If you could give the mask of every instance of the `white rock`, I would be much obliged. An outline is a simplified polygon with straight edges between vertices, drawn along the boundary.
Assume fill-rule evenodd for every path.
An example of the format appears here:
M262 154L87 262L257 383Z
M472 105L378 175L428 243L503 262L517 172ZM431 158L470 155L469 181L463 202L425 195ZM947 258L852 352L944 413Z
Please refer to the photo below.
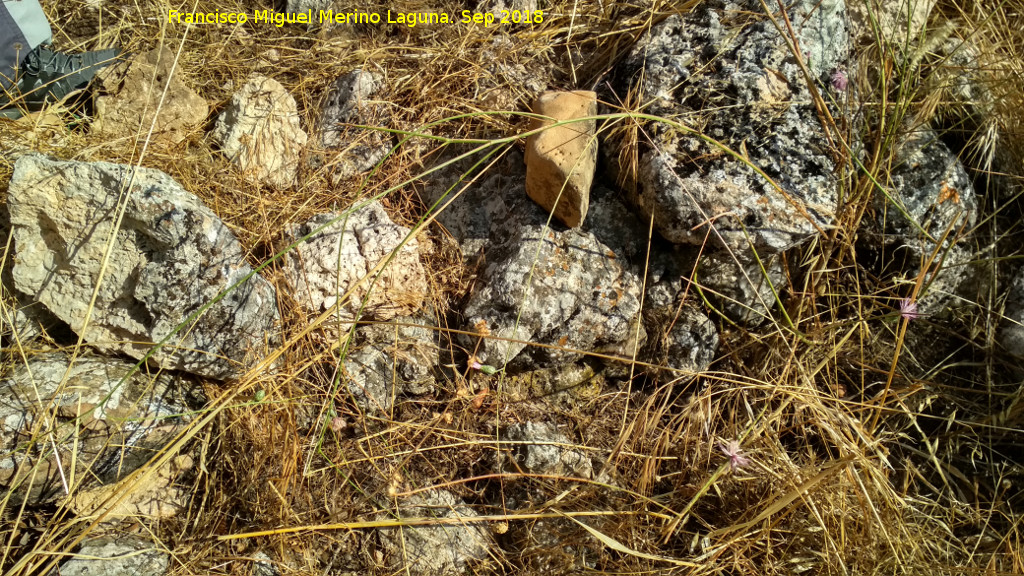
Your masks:
M15 289L37 300L91 344L104 351L125 353L139 360L152 352L150 359L164 368L183 370L214 378L225 378L235 374L252 353L262 351L271 337L278 318L274 289L258 275L241 282L252 271L236 238L211 210L164 173L157 170L102 162L89 163L52 160L40 154L19 158L10 183L8 202L17 255L12 274ZM107 266L93 307L93 296L114 226L120 194L130 191L122 222L113 234ZM189 317L208 304L210 308L194 319ZM152 353L154 344L166 340L165 345Z
M332 307L352 289L350 297L339 305L338 316L345 324L340 328L347 331L349 322L361 313L363 317L384 320L411 313L421 306L427 292L426 274L419 259L417 239L411 238L403 244L410 231L393 223L379 203L371 202L342 218L301 244L287 257L284 268L286 277L293 289L293 297L311 313L319 314ZM318 216L290 231L290 243L339 217L340 212ZM394 253L394 257L383 268L376 282L372 282L375 267Z
M261 76L255 76L233 95L230 103L217 120L212 136L220 146L225 155L235 163L247 177L280 188L286 188L294 183L302 149L309 138L301 128L295 99L275 80Z

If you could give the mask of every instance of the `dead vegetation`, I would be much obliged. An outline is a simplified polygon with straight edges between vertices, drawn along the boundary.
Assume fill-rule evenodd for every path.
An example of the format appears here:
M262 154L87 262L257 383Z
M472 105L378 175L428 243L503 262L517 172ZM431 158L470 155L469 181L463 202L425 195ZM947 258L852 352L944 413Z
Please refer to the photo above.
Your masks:
M1024 405L1014 363L993 344L1006 294L980 289L970 315L946 321L900 318L897 301L908 294L885 273L887 262L866 262L853 243L876 182L885 183L898 139L914 123L934 122L958 140L987 206L975 231L973 264L989 279L1003 279L1016 265L1024 155L1024 39L1021 0L941 1L923 35L900 46L879 43L861 50L860 103L831 127L840 138L863 137L868 159L860 166L841 148L846 193L839 223L828 234L792 250L786 262L790 289L780 296L783 312L755 331L722 322L722 344L712 369L694 379L644 380L645 366L633 367L637 377L562 410L505 395L501 378L466 369L468 351L454 343L452 308L475 286L473 262L464 265L436 225L425 230L435 318L450 378L432 395L399 401L387 416L365 414L345 398L337 366L346 346L323 319L316 322L281 298L284 345L239 381L206 385L209 401L186 432L147 466L114 487L90 516L76 516L63 504L37 511L2 501L2 570L14 574L42 573L86 535L103 531L104 512L181 453L193 454L197 464L176 481L191 494L187 508L170 520L130 519L118 528L142 534L173 555L171 574L252 574L256 551L268 552L282 574L393 574L377 551L374 528L406 522L389 514L400 498L443 486L473 506L497 541L492 558L473 568L480 573L893 574L1012 574L1024 572L1021 520L1024 516ZM445 140L503 138L525 131L531 93L542 88L603 88L615 63L653 22L696 3L557 1L545 5L545 23L515 34L458 25L407 29L387 26L321 27L188 27L166 23L167 2L136 2L95 10L84 0L44 3L54 25L56 46L73 51L117 44L137 53L163 44L175 51L184 77L218 112L250 73L276 77L296 98L305 122L312 122L331 80L360 66L384 75L387 129L424 135L406 141L371 175L331 185L332 152L310 148L297 187L280 191L246 184L200 130L179 147L145 146L144 126L136 142L97 140L80 124L33 145L64 158L134 162L164 170L216 211L260 265L281 249L282 231L313 216L378 194L394 219L412 227L427 214L415 180ZM556 421L595 462L594 479L546 477L494 469L506 447L494 441L496 427L533 418ZM984 101L964 101L955 90L964 74L976 75L989 92ZM195 11L251 12L263 3L200 0ZM0 121L0 138L25 141L27 128ZM624 94L608 111L641 111L643 105ZM955 45L970 39L977 59L956 59ZM395 5L372 2L344 7L383 12ZM643 142L643 123L625 126L636 142ZM0 181L8 181L13 162L0 162ZM443 1L429 5L456 13L463 6ZM19 354L7 349L3 363L19 363Z

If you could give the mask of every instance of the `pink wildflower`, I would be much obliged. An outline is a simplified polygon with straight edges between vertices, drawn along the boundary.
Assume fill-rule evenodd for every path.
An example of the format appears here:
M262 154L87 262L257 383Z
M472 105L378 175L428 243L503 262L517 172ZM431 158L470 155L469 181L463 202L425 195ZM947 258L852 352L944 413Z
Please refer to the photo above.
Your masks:
M480 370L482 366L481 363L476 360L471 360L469 363L469 368L473 370Z
M901 317L910 321L918 319L924 315L923 313L919 312L917 303L911 298L904 298L900 300L900 315Z
M732 470L735 471L750 464L750 460L742 451L738 440L732 440L727 443L719 443L718 447L729 459L729 464Z
M835 70L831 76L830 81L832 88L837 92L844 92L848 86L848 77L841 69Z

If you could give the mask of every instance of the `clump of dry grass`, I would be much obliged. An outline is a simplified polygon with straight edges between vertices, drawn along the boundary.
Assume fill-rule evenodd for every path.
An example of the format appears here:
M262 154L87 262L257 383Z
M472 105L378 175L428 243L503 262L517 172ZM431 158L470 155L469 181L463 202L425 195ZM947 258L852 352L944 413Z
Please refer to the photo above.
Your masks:
M723 324L720 359L696 379L627 382L571 409L505 398L485 376L455 369L434 396L399 402L388 415L362 413L342 390L337 337L283 302L284 346L267 362L234 383L206 386L211 403L158 461L184 450L199 454L197 468L178 480L193 491L188 510L160 523L139 517L137 526L173 554L173 574L248 574L256 551L267 551L287 573L391 573L374 546L372 521L406 495L443 485L484 514L503 551L476 567L481 572L663 572L705 574L1017 573L1024 571L1019 528L1022 510L1020 445L1024 420L1017 383L991 342L999 321L999 294L980 293L971 316L944 321L900 319L894 309L899 291L853 245L877 182L884 182L907 117L926 119L949 104L933 81L943 78L941 56L900 77L898 53L868 55L900 97L883 103L877 84L860 86L865 122L831 126L834 133L864 140L868 160L859 167L844 149L845 208L834 232L794 250L789 259L791 290L781 297L787 316L755 331ZM589 88L600 84L638 35L667 14L688 5L551 2L546 24L519 35L455 26L411 31L374 27L334 30L262 27L243 30L166 25L167 2L145 2L98 12L82 0L49 5L59 47L77 49L117 43L137 53L162 43L178 50L183 77L219 111L248 74L274 75L295 95L308 127L332 79L356 67L369 67L385 75L388 128L411 133L430 123L433 137L501 138L525 130L525 117L493 111L529 109L524 77L548 87ZM383 201L397 220L412 225L425 215L413 181L436 142L420 137L400 146L373 176L333 187L326 161L308 163L295 189L273 190L244 183L200 131L176 149L150 145L140 162L166 171L222 216L259 264L277 251L285 227L391 189ZM964 24L956 32L977 39L979 69L993 97L978 130L983 159L1007 151L1020 178L1023 34L1011 24L1023 7L1018 1L960 3L949 0L933 18L932 30L947 30L943 18ZM532 418L556 421L605 473L590 480L495 472L493 464L505 447L495 441L498 426ZM20 510L3 505L4 570L27 575L102 527L61 509ZM468 352L453 344L450 308L473 287L472 273L437 233L431 258L437 330L452 365L463 367ZM46 150L59 156L138 162L143 147L102 142L77 129ZM992 271L1001 260L984 246L1019 229L979 225L976 265ZM252 11L260 2L199 2L197 10ZM749 463L734 469L719 445L736 441ZM556 544L528 537L532 528L559 534ZM393 4L343 4L341 9L386 10ZM1013 210L993 204L997 222ZM0 138L21 130L0 123ZM9 179L10 163L0 163L0 179ZM643 108L624 94L620 107Z

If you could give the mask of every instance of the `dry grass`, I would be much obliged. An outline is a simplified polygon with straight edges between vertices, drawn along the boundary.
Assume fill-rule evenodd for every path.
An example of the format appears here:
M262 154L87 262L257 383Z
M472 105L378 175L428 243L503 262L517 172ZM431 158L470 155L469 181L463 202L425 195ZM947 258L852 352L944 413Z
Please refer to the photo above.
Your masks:
M126 525L172 554L172 574L252 574L255 551L268 552L283 574L392 573L376 552L373 527L410 522L387 518L401 496L444 485L484 515L502 551L474 568L481 573L889 574L1011 574L1024 572L1021 521L1024 516L1024 405L1012 362L993 345L1005 294L981 288L965 314L946 320L902 321L893 304L907 289L896 284L889 262L869 261L853 244L877 182L885 184L899 138L915 123L934 122L965 143L964 155L979 183L1010 193L989 194L972 239L979 278L1002 281L1013 266L1024 155L1024 63L1021 0L942 0L923 36L901 46L874 45L862 52L862 103L829 126L838 137L865 142L862 166L841 148L844 201L835 230L790 252L786 266L792 289L780 296L785 312L755 331L722 322L722 346L711 370L694 379L632 382L566 409L479 392L495 383L463 369L467 352L454 344L452 308L474 287L473 263L464 266L436 226L426 228L437 331L456 370L432 396L400 401L387 416L362 413L340 390L335 336L282 298L285 347L234 383L205 383L210 402L174 444L118 486L92 517L76 517L60 505L28 510L2 502L2 570L14 574L39 573L89 534L103 532L102 514L180 452L196 454L197 466L177 479L192 495L188 508L170 520L135 519ZM544 24L514 36L466 26L407 29L365 26L329 31L296 27L190 28L165 23L169 2L145 1L94 11L86 1L46 2L59 48L84 49L117 44L137 53L163 44L180 53L177 66L217 113L251 72L272 75L295 95L307 126L312 123L326 88L341 73L364 66L385 76L388 127L446 138L504 138L526 130L526 116L491 112L528 110L530 91L538 87L599 88L639 34L675 9L662 2L551 1ZM103 141L80 129L34 145L60 157L131 162L163 169L219 213L259 265L281 248L285 227L379 194L395 220L410 226L423 220L426 208L413 181L439 142L419 137L404 144L371 177L331 185L331 154L313 148L297 186L284 192L245 184L201 131L173 149L156 143ZM495 425L532 419L556 421L605 473L593 481L495 472ZM983 102L963 101L954 91L964 73L978 76L989 94ZM751 464L733 471L718 445L737 439ZM252 11L260 2L202 1L197 10ZM969 37L978 56L966 64L947 49ZM642 144L643 124L622 122L618 128ZM609 106L641 111L643 104L623 95ZM24 137L22 128L0 122L0 138ZM532 528L559 534L555 543L530 536ZM345 7L383 11L396 5L373 2ZM0 162L0 182L10 177L11 162ZM17 363L21 355L8 349L2 362ZM456 12L454 2L429 4Z

